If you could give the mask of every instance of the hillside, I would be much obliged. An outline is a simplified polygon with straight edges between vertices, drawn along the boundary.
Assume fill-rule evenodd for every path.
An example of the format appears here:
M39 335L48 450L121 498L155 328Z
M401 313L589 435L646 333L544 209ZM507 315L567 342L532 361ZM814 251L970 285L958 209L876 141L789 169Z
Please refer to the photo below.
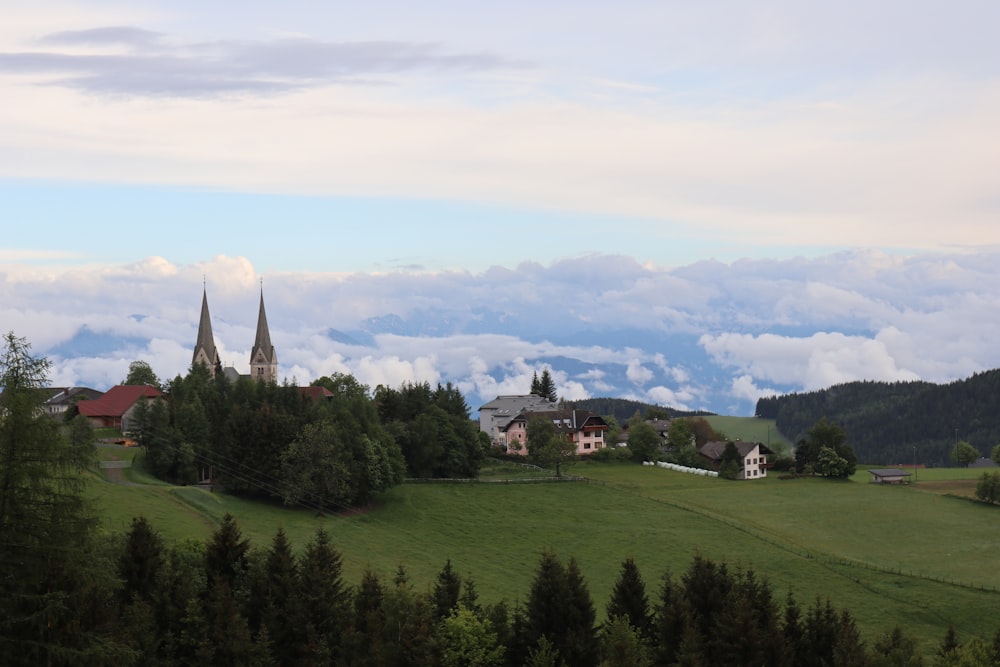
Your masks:
M652 597L664 572L681 573L695 554L752 569L770 581L781 599L790 589L804 605L819 595L853 611L867 639L889 629L890 618L916 637L929 655L952 622L964 640L974 635L989 639L995 631L998 577L993 558L1000 538L982 528L998 510L966 500L924 491L921 486L885 488L867 484L867 473L861 471L853 482L833 483L815 479L736 483L641 466L579 463L572 472L590 478L591 483L533 484L406 484L392 489L365 511L333 517L186 487L164 485L128 468L116 484L95 475L88 495L102 507L106 527L122 531L135 513L143 513L168 540L206 539L226 512L232 513L255 546L264 547L281 525L299 550L320 526L326 527L344 557L345 576L356 583L368 567L387 579L403 563L417 588L429 587L447 558L463 576L471 574L484 601L524 600L542 549L549 548L564 558L577 557L601 617L622 560L631 555L641 569ZM888 542L881 538L907 525L907 539ZM131 459L132 451L107 449L105 457Z
M951 465L950 452L957 440L966 440L986 456L1000 440L1000 370L990 370L966 379L943 385L921 382L855 382L837 385L824 390L763 398L758 401L756 412L758 417L775 419L778 428L795 442L820 418L824 417L842 426L860 461L886 464L916 461L933 466Z

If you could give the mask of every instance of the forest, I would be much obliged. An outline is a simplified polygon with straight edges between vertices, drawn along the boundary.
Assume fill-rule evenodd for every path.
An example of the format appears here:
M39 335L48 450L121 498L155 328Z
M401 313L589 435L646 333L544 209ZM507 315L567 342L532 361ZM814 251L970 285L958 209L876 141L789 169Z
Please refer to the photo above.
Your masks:
M981 456L989 457L993 447L1000 442L1000 370L991 370L945 385L922 382L855 382L836 385L823 390L762 398L757 402L756 417L774 419L780 431L793 441L799 441L810 427L823 417L843 428L859 460L866 463L895 464L914 462L935 466L952 466L951 453L957 442L966 441L978 450Z
M232 384L220 373L213 378L202 364L194 364L188 374L170 381L164 389L165 399L138 406L135 436L146 455L142 463L151 473L171 483L188 484L206 480L232 494L271 497L325 512L368 503L376 495L407 477L475 477L486 452L462 394L450 385L432 388L427 384L407 384L396 389L379 386L372 392L349 375L324 376L312 384L333 394L316 400L296 386L254 382L243 378Z

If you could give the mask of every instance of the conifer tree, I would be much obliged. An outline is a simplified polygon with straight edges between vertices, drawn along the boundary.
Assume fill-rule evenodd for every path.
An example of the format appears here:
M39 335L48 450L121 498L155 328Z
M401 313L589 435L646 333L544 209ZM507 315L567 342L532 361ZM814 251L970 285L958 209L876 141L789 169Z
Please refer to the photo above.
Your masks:
M98 588L112 589L106 572L113 572L114 563L107 563L94 547L95 519L82 495L84 481L82 473L93 458L93 448L85 445L74 447L60 434L57 424L43 414L39 389L47 386L48 359L32 357L29 343L10 332L3 337L0 353L0 574L0 664L7 665L113 661L120 646L102 640L96 629L105 619L88 614L88 596L98 595Z
M673 665L677 659L679 648L690 623L691 614L683 594L683 590L668 572L663 575L654 620L654 634L655 660L657 665Z
M237 581L246 571L248 563L247 556L249 548L249 541L243 537L234 517L227 512L220 527L216 530L207 546L205 553L205 570L210 587L219 583L225 583L231 592L236 589Z
M440 621L446 617L457 607L461 591L461 577L454 571L450 559L447 559L446 564L438 575L433 592L434 611L436 620Z
M621 617L644 638L648 638L651 634L652 630L648 599L646 594L644 582L632 557L628 556L622 564L619 576L615 583L607 609L607 615L609 619Z
M162 538L152 527L143 515L133 519L129 530L125 537L125 542L118 563L118 576L123 582L121 593L126 603L134 597L147 602L151 600L158 582L157 580L164 561L164 547Z
M354 600L353 628L351 640L350 653L345 663L361 665L377 665L382 663L385 649L382 642L383 631L385 626L384 588L377 574L369 569L364 572Z
M273 646L272 655L281 664L293 664L299 661L302 638L298 610L298 569L291 545L283 528L279 528L273 539L265 561L266 598L263 613L263 625Z
M561 652L567 664L584 667L597 665L599 658L599 646L596 623L596 612L587 586L575 558L571 557L566 569L567 594L566 615L566 634L561 643Z
M342 579L342 557L332 544L325 529L319 528L313 540L308 543L300 561L298 589L300 612L299 622L308 634L306 642L309 652L315 657L327 654L336 658L341 647L344 628L349 624L350 610L350 595Z

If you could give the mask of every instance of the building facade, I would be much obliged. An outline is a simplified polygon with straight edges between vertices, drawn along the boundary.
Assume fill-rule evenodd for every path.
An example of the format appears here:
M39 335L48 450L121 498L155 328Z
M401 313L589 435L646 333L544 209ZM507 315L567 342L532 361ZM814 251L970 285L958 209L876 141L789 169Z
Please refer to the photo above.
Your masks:
M250 374L246 376L240 375L230 368L222 369L212 330L211 320L207 300L207 291L203 292L203 299L197 337L192 359L192 365L200 363L207 367L213 378L218 370L222 370L231 381L245 376L259 382L274 383L278 382L278 364L276 350L272 344L268 326L262 290L261 290L255 340L250 357Z

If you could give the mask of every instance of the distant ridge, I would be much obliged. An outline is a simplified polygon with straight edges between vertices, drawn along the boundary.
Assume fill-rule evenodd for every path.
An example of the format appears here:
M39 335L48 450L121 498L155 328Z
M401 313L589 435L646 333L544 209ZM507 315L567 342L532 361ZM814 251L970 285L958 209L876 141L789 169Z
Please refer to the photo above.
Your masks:
M756 417L775 419L778 428L797 442L821 416L842 426L861 463L880 464L919 463L938 466L953 465L949 456L957 440L966 440L988 458L993 447L1000 443L1000 368L976 374L966 379L942 385L925 382L855 382L836 385L824 390L762 398L757 402Z
M574 407L578 409L589 410L602 416L613 416L621 424L625 424L634 414L646 415L648 411L652 411L656 414L670 418L692 416L707 416L715 413L704 411L684 411L635 400L618 398L591 398L571 402Z

